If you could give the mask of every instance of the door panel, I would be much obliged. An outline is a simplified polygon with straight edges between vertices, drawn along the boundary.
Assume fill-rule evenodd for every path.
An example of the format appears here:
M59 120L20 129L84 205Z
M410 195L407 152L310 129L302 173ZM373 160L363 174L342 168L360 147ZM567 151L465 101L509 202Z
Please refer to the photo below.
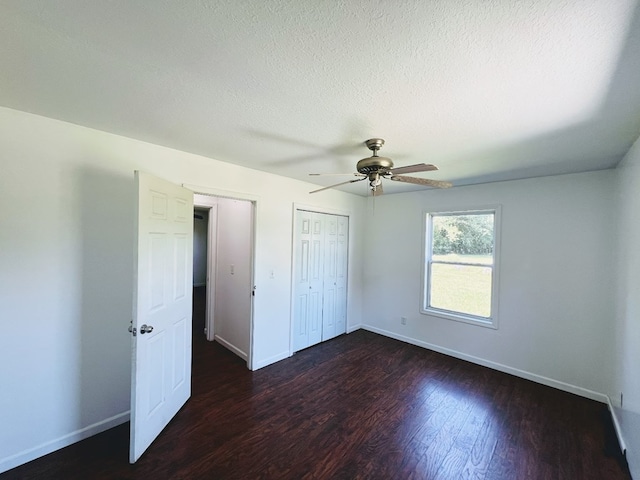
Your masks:
M172 384L173 390L178 390L184 383L187 379L185 366L190 363L191 359L187 358L188 350L185 348L189 342L187 336L187 323L191 322L185 317L184 317L173 325L173 357L174 361L172 375L173 380Z
M322 341L325 341L336 336L335 314L336 312L336 288L332 283L325 288L323 299L323 318Z
M301 282L307 283L310 277L309 272L310 243L308 240L302 240L300 243L300 258L299 256L300 264L300 272L299 277Z
M326 225L326 231L323 248L324 257L323 308L323 329L322 340L325 341L336 336L335 320L336 318L336 285L337 253L336 249L337 239L337 217L332 215L322 215Z
M294 236L295 240L294 251L294 265L296 266L294 282L294 299L293 346L293 350L297 351L307 347L309 344L309 322L311 279L311 274L310 270L311 262L311 224L312 220L310 212L300 211L296 211L296 220L295 224L298 229Z
M318 214L304 211L296 211L297 219L296 224L298 229L294 246L296 270L295 286L294 290L295 306L293 349L297 351L322 341L322 325L323 305L322 301L323 275L324 268L322 242L324 231L322 219Z
M323 306L322 302L323 286L323 245L324 229L323 220L317 213L311 213L312 226L311 247L312 271L309 286L310 301L309 322L309 332L307 346L314 345L322 341L322 318L323 314L322 310Z
M310 290L310 306L308 315L309 317L309 329L307 347L318 343L322 340L322 302L321 291L314 290Z
M191 381L191 318L192 298L190 294L192 280L193 208L193 196L191 191L144 173L136 172L135 177L137 188L137 244L135 262L133 327L135 333L132 337L132 359L130 462L134 463L148 447L190 396ZM143 332L143 325L154 327L152 331Z
M335 315L335 335L346 333L347 295L348 246L349 218L344 216L337 216L337 223L336 263L336 276L335 280L336 284Z

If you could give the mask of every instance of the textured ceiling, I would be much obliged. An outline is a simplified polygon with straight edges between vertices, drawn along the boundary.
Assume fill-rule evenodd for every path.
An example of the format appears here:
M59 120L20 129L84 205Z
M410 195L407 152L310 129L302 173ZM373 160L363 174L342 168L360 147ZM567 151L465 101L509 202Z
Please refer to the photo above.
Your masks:
M381 154L393 158L397 166L423 162L438 164L440 172L415 175L450 181L458 185L609 168L617 164L640 133L640 14L635 0L391 0L367 1L253 0L169 1L3 0L0 6L0 105L66 121L322 185L340 182L340 177L307 177L309 172L353 172L356 161L370 154L361 142L373 136L387 140ZM386 182L386 193L406 191L422 187ZM367 194L364 182L341 188L354 193Z

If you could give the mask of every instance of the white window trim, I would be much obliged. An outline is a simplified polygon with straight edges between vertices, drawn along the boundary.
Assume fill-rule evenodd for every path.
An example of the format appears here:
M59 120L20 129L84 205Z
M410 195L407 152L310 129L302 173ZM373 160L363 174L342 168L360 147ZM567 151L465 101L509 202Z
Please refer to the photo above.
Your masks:
M481 207L428 210L423 210L423 239L421 283L422 290L420 312L422 314L494 329L498 329L499 285L500 260L501 252L500 241L501 233L501 205L490 205ZM431 250L432 228L431 216L438 215L480 214L481 213L494 213L494 259L492 279L491 318L486 318L458 312L454 312L427 307L429 281L428 276L428 263Z

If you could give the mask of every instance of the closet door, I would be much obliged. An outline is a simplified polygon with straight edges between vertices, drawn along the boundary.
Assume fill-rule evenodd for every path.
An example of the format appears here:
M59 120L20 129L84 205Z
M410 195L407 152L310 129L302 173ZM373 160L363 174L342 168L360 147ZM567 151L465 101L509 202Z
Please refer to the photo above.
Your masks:
M294 251L295 252L294 321L293 350L297 351L320 342L322 338L322 313L323 266L323 251L322 246L324 239L323 219L320 214L298 210L296 214L296 227Z
M337 236L336 259L336 274L335 281L336 283L335 336L346 333L347 292L348 251L349 218L344 216L337 216Z
M323 341L333 338L346 332L347 284L348 249L348 217L331 215L326 215L324 252L325 258L325 266L323 300Z
M348 244L348 217L297 210L296 215L294 242L294 278L293 351L298 351L346 332L346 327Z
M324 250L323 313L323 323L322 340L325 341L334 337L337 335L336 330L337 290L337 267L338 257L337 253L338 239L338 217L333 215L325 215L325 227L326 231L325 235Z

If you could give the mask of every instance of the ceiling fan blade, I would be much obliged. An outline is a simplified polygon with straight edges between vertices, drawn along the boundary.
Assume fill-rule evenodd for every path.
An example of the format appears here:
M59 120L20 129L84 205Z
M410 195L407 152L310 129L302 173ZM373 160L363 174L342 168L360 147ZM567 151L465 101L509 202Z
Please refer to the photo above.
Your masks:
M391 176L390 180L402 182L433 187L438 188L447 188L452 187L452 183L443 181L439 181L414 177L400 176Z
M358 173L310 173L309 176L346 176L348 175L361 177L359 176L366 176L366 175Z
M358 182L366 179L368 177L364 177L340 183L325 187L309 192L310 194L319 192L325 190L352 183Z
M438 170L438 167L434 165L421 163L421 164L410 165L408 166L389 169L388 172L395 175L398 174L412 173Z

